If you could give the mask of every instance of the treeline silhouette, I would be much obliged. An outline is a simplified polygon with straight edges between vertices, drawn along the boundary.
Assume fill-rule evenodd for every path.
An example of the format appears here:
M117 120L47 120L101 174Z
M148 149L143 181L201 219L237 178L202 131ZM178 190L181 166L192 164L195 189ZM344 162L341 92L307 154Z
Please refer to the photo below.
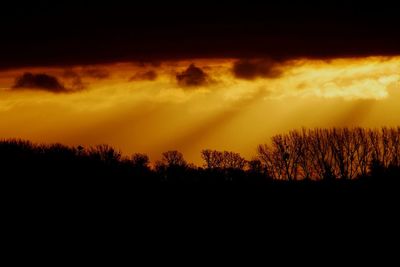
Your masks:
M286 134L281 134L273 136L270 143L258 146L257 155L251 160L247 160L238 153L226 151L219 151L207 149L200 152L204 163L201 167L188 163L184 158L183 154L177 151L169 151L162 153L160 160L151 165L149 157L145 154L134 154L130 157L123 157L121 152L108 145L100 145L93 147L85 148L81 146L71 147L60 144L43 145L21 140L6 140L0 141L0 163L1 173L4 178L20 177L47 178L55 180L59 178L78 179L80 183L87 179L128 179L132 182L143 183L176 183L181 184L208 183L267 183L273 181L323 181L354 180L372 178L382 179L398 177L400 173L400 128L384 128L378 129L350 128L312 129L293 130Z

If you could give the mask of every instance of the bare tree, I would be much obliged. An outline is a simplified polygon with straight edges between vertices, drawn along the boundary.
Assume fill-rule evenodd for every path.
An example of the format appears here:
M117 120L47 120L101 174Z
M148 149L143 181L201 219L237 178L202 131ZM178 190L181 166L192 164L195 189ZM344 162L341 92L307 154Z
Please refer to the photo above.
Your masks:
M204 166L209 169L222 168L223 156L222 152L217 151L208 149L201 151L201 156L202 158L205 162Z
M309 179L314 178L315 174L315 172L313 162L314 161L312 151L311 142L311 138L307 133L306 129L303 128L301 132L295 137L298 138L298 139L296 143L296 150L298 154L298 162L300 169L300 175L305 179Z
M224 151L223 154L223 168L226 169L240 169L242 170L245 166L247 162L243 157L241 157L239 153Z
M168 167L184 167L188 164L187 163L184 158L182 153L178 151L174 150L175 151L169 151L162 153L162 157L161 162Z
M101 144L103 145L98 145L89 149L89 156L100 160L106 163L117 163L121 158L121 152L106 144Z
M283 165L277 153L273 148L266 144L262 145L258 145L258 156L260 160L264 165L265 166L266 174L274 179L278 179L279 180L284 179L283 172Z
M310 143L310 160L313 167L316 178L323 179L329 179L334 177L335 175L333 167L334 158L329 142L329 134L328 130L320 129L317 129L308 131L308 140Z
M368 132L364 129L360 128L356 128L355 131L355 138L357 138L360 145L356 152L356 164L358 167L357 171L363 176L367 175L372 151L369 139L368 138Z
M243 169L246 165L247 161L238 153L227 151L219 151L207 149L208 150L203 150L201 154L202 157L205 162L204 166L209 169Z
M392 157L391 160L391 165L394 166L399 167L400 165L400 127L396 127L398 128L391 128L390 130L391 152Z

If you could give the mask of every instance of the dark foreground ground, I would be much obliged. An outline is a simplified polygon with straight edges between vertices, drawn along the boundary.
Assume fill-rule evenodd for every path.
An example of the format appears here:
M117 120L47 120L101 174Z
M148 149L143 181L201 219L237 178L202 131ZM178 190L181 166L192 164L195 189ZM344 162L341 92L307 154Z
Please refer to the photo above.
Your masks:
M222 250L242 252L250 247L252 252L259 250L264 253L263 245L268 244L280 251L303 249L314 255L316 250L328 251L326 244L340 243L335 248L344 251L351 251L356 245L350 241L367 244L371 249L388 243L381 238L387 238L396 243L399 226L398 218L399 204L400 167L386 167L380 164L372 165L368 175L354 179L341 179L330 176L322 180L283 181L271 179L261 168L240 169L236 168L214 169L197 167L172 161L154 168L141 164L140 157L134 162L117 158L114 150L96 150L86 154L79 150L61 146L44 147L34 146L26 142L4 142L0 155L0 183L2 231L9 236L7 247L24 246L31 251L38 247L44 257L49 260L49 254L64 252L63 258L68 259L72 250L77 250L86 255L93 248L99 251L107 247L105 254L114 248L119 251L139 252L146 256L146 261L175 255L182 260L184 255L198 254L187 262L196 261L210 250L221 256ZM371 242L376 237L380 238L380 242ZM161 253L173 250L167 255Z
M145 211L173 209L189 213L198 209L217 213L233 211L238 212L256 212L260 215L267 215L271 210L295 212L308 209L323 213L327 212L332 209L354 212L363 211L371 211L398 210L400 201L399 179L381 177L377 178L373 177L362 178L355 180L311 181L266 181L254 183L225 182L221 183L192 183L170 182L144 183L131 180L98 178L69 178L11 177L2 179L1 189L5 204L38 209L47 208L56 212L64 207L73 207L76 211L89 212L96 210L110 210L114 211L123 210L132 215L137 211Z
M60 261L73 263L85 256L87 260L113 263L120 262L123 255L133 262L142 261L156 264L159 260L183 264L218 262L222 264L229 262L244 264L261 260L276 260L281 263L304 260L308 262L340 262L349 256L356 260L375 255L381 250L386 256L381 260L397 255L399 196L399 179L370 178L348 181L302 181L298 182L268 181L253 183L192 183L168 182L146 183L118 178L74 177L60 177L2 177L2 214L3 232L10 235L7 248L25 248L24 254L30 261L51 262L49 254ZM20 259L22 250L18 249L14 259Z

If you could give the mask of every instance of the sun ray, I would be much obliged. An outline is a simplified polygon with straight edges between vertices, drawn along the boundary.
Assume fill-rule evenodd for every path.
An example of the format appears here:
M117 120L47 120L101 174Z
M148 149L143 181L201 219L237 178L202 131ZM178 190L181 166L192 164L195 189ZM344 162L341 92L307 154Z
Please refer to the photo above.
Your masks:
M19 137L39 142L61 142L72 145L83 144L108 143L122 149L127 154L139 151L148 153L155 159L163 150L176 149L182 150L192 162L200 162L199 150L207 147L219 149L235 150L251 158L257 144L266 141L271 135L294 128L309 127L360 126L378 127L382 125L396 125L400 123L398 112L400 69L400 57L365 57L361 58L341 58L328 60L300 59L273 62L263 59L247 61L244 67L250 67L257 72L238 77L233 69L238 59L210 59L167 61L156 64L119 63L85 66L17 68L0 71L0 138ZM16 90L13 86L16 79L25 73L44 74L55 79L68 91L55 93L50 90ZM179 74L205 76L189 77L205 82L192 86L178 82L175 76ZM191 64L202 71L185 72ZM271 71L272 67L280 70L272 72L263 76L263 71ZM37 86L42 86L34 79L27 81ZM257 67L250 64L262 64ZM142 74L151 72L151 76Z

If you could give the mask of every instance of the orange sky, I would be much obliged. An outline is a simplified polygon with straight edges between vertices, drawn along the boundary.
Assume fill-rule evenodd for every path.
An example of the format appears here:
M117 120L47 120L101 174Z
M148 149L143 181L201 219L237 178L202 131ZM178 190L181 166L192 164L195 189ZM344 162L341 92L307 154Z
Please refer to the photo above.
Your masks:
M249 159L254 155L258 144L268 142L271 135L302 127L361 126L375 127L400 125L400 57L371 57L367 58L323 60L293 60L277 65L282 74L275 77L260 77L248 80L237 78L231 73L235 59L216 59L162 62L162 64L143 64L123 63L91 66L27 68L0 71L0 138L21 138L39 142L59 142L71 145L92 145L106 143L121 149L126 155L136 152L148 153L152 160L158 159L161 152L173 149L181 150L188 161L200 163L200 150L206 148L237 151ZM55 93L38 90L16 90L11 88L16 77L28 71L34 73L44 73L57 77L65 86L76 91L67 93ZM187 87L177 82L176 74L185 70L193 62L208 75L206 85ZM73 78L65 73L74 73L80 77L83 89L76 86ZM152 80L145 76L151 70L158 76ZM93 75L101 72L108 75Z

